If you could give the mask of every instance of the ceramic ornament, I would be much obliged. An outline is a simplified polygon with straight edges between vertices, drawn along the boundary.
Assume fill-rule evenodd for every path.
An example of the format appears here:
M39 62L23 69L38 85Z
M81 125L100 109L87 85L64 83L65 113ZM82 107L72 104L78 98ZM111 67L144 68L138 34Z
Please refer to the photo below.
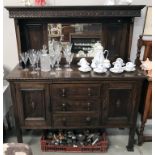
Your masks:
M141 63L142 63L140 67L143 69L141 70L146 70L148 72L148 76L151 77L152 77L152 61L149 60L149 58L147 58L146 61L141 61Z

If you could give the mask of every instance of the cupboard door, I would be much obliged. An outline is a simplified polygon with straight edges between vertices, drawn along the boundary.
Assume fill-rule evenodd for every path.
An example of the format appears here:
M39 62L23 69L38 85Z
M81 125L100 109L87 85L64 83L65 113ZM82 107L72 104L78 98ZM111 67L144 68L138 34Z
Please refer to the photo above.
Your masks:
M19 111L19 115L20 121L21 126L27 128L44 128L48 127L51 123L50 124L50 119L51 117L49 112L50 106L49 92L48 85L44 84L25 83L20 83L22 84L17 84L16 88L17 90L17 107Z
M127 60L129 51L131 44L129 38L130 30L131 32L129 25L128 21L120 19L116 20L112 19L111 21L109 20L105 21L103 24L103 30L102 34L103 46L110 51L109 54L109 58L110 60L114 60L119 57L123 58L126 62ZM121 41L121 45L120 43Z
M132 116L132 112L134 105L135 102L133 101L134 97L134 87L135 89L134 83L130 82L132 83L123 82L119 83L115 82L110 82L112 83L107 84L106 89L106 96L104 100L103 105L104 109L107 109L104 111L102 111L103 115L103 120L108 119L108 122L114 124L120 123L124 124L128 124Z
M38 23L26 22L26 23L21 21L20 24L21 25L20 29L21 45L22 51L26 51L30 49L42 49L43 44L47 44L47 24L43 23Z

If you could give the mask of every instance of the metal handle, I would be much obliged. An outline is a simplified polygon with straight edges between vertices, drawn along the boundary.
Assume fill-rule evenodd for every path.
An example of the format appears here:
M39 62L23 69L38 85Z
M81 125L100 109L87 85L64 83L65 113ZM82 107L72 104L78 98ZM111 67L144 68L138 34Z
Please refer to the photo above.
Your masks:
M90 109L91 103L89 102L87 103L88 107L88 111L90 111Z
M66 95L66 89L64 87L62 90L62 97L65 97Z
M120 100L117 100L116 103L116 107L119 108L121 103Z
M91 93L91 88L88 88L88 96L89 96L93 95Z
M35 102L32 101L31 105L33 110L35 109Z
M86 117L86 119L85 119L87 123L90 123L91 121L91 117Z
M106 53L105 59L107 59L109 55L109 51L108 50L104 50L103 54L104 52L104 56Z
M62 103L62 110L65 111L66 111L67 105L66 103Z

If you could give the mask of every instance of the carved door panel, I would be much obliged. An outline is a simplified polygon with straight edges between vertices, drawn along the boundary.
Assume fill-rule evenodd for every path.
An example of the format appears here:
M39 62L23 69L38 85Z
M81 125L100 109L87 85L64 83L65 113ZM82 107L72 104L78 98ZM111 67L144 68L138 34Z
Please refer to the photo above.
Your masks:
M37 23L32 23L26 22L28 23L22 23L21 21L20 25L24 24L24 26L21 26L21 30L20 28L21 34L20 32L21 36L21 45L22 51L26 51L30 49L42 49L43 44L46 44L47 46L47 24Z
M102 39L104 47L110 51L109 53L109 57L111 60L115 60L118 57L120 57L124 59L125 60L127 60L128 54L128 49L130 45L129 44L129 36L130 30L128 24L123 21L118 19L117 21L107 21L107 23L103 23L103 26Z
M134 90L135 88L134 83L123 82L119 83L115 82L111 82L108 84L106 84L106 96L104 100L103 98L103 103L104 111L102 111L103 115L103 121L106 120L108 120L109 123L116 124L118 123L127 124L129 123L132 117L133 110L134 106Z
M48 86L43 84L25 83L20 83L22 84L17 84L16 89L17 87L17 107L19 111L19 113L20 123L22 127L31 128L37 128L35 127L45 128L49 126L51 124L50 119L51 117L49 112L50 108L50 103Z

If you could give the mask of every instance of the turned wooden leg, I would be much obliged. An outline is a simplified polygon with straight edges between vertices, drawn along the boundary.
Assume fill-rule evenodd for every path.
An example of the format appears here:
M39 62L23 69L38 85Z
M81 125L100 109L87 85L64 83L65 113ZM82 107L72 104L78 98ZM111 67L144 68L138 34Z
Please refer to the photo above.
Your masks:
M151 103L152 97L152 82L149 82L148 86L147 90L148 88L145 101L144 112L141 116L141 124L138 137L138 144L139 146L143 144L144 140L144 135L143 134L145 126L146 120L147 122L148 115L152 102Z
M143 142L144 138L143 140L143 133L145 125L145 122L142 122L141 124L139 133L138 138L138 145L141 146Z
M22 129L20 127L19 121L15 116L15 126L16 130L17 142L19 143L23 143L22 133Z
M131 127L129 132L129 136L128 145L126 147L128 151L134 151L134 146L135 140L134 139L136 128L135 127Z
M16 127L17 142L19 143L23 143L22 132L22 130L20 128Z

